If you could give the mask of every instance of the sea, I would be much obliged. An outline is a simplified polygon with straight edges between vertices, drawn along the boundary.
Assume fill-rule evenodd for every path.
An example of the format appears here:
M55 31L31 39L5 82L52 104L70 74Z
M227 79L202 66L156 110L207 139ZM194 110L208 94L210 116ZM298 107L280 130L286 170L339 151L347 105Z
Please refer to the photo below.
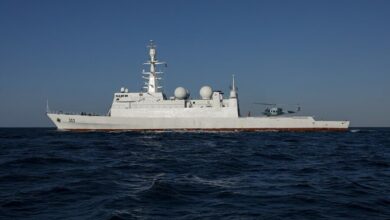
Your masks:
M390 219L390 128L353 128L346 132L64 132L49 128L1 128L0 133L0 219L300 219Z

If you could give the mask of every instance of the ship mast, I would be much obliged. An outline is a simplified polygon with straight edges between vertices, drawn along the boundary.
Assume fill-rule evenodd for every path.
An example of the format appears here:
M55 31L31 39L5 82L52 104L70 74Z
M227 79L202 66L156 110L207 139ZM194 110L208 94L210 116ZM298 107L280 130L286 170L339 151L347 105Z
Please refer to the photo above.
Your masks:
M232 78L232 82L230 94L230 98L237 98L237 88L235 84L235 76L233 73Z
M232 76L232 81L230 93L230 100L229 98L230 106L238 107L237 108L237 116L239 117L241 116L240 112L240 108L239 106L237 90L238 90L236 86L234 73Z
M147 89L148 94L149 93L156 93L160 92L162 88L163 87L159 85L159 80L161 80L161 77L157 77L158 74L164 73L160 71L156 71L156 69L157 65L162 64L167 64L164 62L159 62L157 59L156 45L154 44L153 40L151 40L149 45L148 46L150 59L143 65L150 65L150 69L149 72L142 71L144 72L142 73L149 76L145 77L142 77L148 81L146 82L145 83L145 87L143 88Z

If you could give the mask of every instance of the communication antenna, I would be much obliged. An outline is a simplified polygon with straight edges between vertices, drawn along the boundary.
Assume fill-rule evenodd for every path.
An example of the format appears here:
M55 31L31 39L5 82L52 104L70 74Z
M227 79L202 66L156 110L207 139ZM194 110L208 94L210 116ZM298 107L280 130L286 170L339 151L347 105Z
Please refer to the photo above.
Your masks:
M50 113L49 102L47 98L46 103L46 113Z

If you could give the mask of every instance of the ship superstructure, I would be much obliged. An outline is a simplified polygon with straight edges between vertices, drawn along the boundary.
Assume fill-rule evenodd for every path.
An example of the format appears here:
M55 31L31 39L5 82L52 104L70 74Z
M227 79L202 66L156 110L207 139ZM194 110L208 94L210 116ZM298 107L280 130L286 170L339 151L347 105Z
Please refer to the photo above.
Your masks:
M174 96L167 97L163 91L160 83L162 71L158 71L157 66L167 64L158 60L156 46L152 41L148 46L149 50L149 60L144 64L149 66L149 70L141 72L145 81L144 91L136 92L129 92L127 88L122 87L119 92L115 93L112 104L108 114L104 116L100 116L87 114L75 114L53 113L48 112L47 115L60 130L230 130L234 131L245 130L343 130L348 129L349 121L315 121L312 117L308 116L252 117L241 117L240 114L238 96L235 80L233 75L229 94L228 98L224 98L224 93L218 90L214 90L209 86L204 86L199 90L200 99L192 99L188 90L183 87L177 87L174 92Z

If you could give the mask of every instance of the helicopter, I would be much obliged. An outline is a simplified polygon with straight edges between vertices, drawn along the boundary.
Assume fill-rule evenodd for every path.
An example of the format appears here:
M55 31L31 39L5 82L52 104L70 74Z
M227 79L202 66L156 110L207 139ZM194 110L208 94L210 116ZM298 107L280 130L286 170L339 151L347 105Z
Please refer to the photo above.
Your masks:
M283 104L266 103L262 103L256 102L252 104L255 104L267 106L263 113L263 115L266 115L267 117L278 116L286 114L293 114L298 112L302 109L301 108L298 103L293 105L297 106L296 110L290 110L284 111L283 108L277 106L279 106L283 105ZM284 104L284 105L288 105L289 104Z

